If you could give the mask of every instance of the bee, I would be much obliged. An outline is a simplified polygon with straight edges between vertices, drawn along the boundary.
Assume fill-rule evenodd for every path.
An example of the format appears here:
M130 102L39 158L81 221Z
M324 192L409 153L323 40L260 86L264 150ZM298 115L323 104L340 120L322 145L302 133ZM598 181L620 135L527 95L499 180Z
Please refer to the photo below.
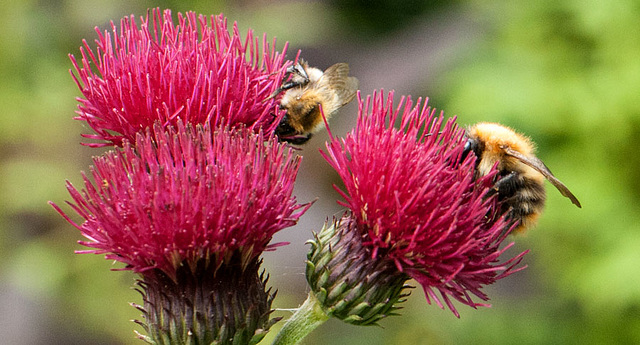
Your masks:
M312 134L323 128L322 112L327 121L343 106L350 102L355 97L358 86L358 79L349 76L349 66L345 63L337 63L328 68L324 72L314 67L310 67L303 61L290 67L282 85L271 97L275 97L279 93L285 91L280 101L280 108L287 111L276 130L276 134L281 140L296 145L304 144L311 138Z
M556 178L542 161L534 155L534 145L529 138L516 132L510 128L496 123L479 123L467 129L466 134L467 140L463 153L463 159L470 151L476 155L476 177L487 175L498 161L499 178L495 184L493 189L502 203L502 210L510 222L519 222L514 232L520 233L536 224L538 218L543 210L546 196L544 185L545 178L559 190L562 195L570 199L572 203L581 208L580 202L564 184Z

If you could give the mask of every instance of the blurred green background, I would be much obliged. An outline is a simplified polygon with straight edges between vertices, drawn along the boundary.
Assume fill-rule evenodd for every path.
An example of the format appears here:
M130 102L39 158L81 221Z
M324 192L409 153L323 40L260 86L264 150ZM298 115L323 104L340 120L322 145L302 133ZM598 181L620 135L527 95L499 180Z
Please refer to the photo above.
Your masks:
M380 327L352 327L331 319L305 340L305 344L566 344L640 343L640 118L640 5L639 1L551 0L528 2L496 1L264 1L258 0L197 2L187 1L5 0L0 8L0 281L0 344L140 344L132 330L143 331L130 321L140 315L128 302L141 303L141 298L133 289L134 274L109 271L113 264L96 255L75 255L81 235L53 211L47 200L62 204L67 198L64 179L79 183L81 173L101 151L81 146L80 134L89 132L80 122L72 120L79 93L68 72L71 66L67 54L77 54L83 38L92 43L95 38L94 25L106 30L108 24L130 14L143 15L149 6L209 14L224 13L244 30L248 28L291 43L290 59L298 48L312 65L325 68L336 62L348 62L365 96L375 89L396 90L396 95L428 96L432 105L466 125L481 121L498 121L530 135L538 144L539 156L580 199L584 209L577 209L548 184L548 207L537 228L518 238L511 254L531 248L524 261L530 267L487 288L493 308L473 309L459 305L460 318L426 303L421 289L416 289L399 316L383 320ZM278 292L277 308L294 308L304 301L306 290L303 272L306 249L304 242L329 217L340 210L331 186L338 179L317 153L327 137L323 133L313 138L302 152L304 159L296 189L301 202L321 198L296 227L280 232L276 239L293 243L265 256L265 265ZM332 131L343 136L355 123L357 106L353 102L332 121ZM287 317L288 311L278 311L277 315Z

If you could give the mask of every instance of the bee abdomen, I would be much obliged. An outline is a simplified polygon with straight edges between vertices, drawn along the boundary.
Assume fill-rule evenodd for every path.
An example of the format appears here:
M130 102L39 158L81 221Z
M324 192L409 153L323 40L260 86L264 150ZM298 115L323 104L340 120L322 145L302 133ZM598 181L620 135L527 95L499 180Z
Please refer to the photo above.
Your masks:
M504 212L508 212L507 217L511 220L521 223L515 231L519 231L534 225L539 215L543 210L546 197L544 186L541 182L533 179L524 177L520 174L513 172L498 181L496 185L499 200L503 202L502 208Z
M516 191L516 193L510 198L505 201L511 208L511 216L514 218L519 218L527 216L531 214L542 212L546 196L544 187L538 183L533 183L529 186L526 186Z

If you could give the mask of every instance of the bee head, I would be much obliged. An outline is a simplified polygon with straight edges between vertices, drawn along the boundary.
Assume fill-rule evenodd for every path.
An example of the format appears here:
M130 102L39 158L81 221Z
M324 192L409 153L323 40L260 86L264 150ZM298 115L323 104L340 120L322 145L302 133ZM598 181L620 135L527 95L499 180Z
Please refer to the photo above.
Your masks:
M275 131L275 134L279 136L279 137L292 135L296 134L296 132L294 128L290 125L289 120L290 122L289 115L285 114Z
M476 138L470 137L467 136L467 140L464 147L461 155L460 162L464 161L470 152L471 152L477 157L476 164L477 165L484 149L484 145L481 141Z

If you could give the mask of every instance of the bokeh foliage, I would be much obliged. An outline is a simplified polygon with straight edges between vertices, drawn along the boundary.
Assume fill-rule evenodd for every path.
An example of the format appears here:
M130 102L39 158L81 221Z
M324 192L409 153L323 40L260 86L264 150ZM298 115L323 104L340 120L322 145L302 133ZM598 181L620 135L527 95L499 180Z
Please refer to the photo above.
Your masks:
M636 152L639 143L640 97L640 4L636 1L601 2L597 1L544 1L523 3L476 1L467 4L469 11L484 29L482 39L459 58L430 94L449 111L460 114L460 122L499 121L528 133L539 145L539 154L556 175L582 198L584 209L576 210L549 185L549 200L547 210L538 227L529 234L523 244L532 248L535 262L530 272L541 286L539 296L528 296L526 301L516 301L513 315L503 317L508 329L531 329L510 335L515 342L568 343L637 343L640 339L640 279L637 271L640 266L640 220L638 209L640 170L640 155ZM538 314L523 327L521 315ZM488 323L480 322L478 327L490 327Z
M539 155L582 201L583 209L576 208L548 185L549 205L537 228L517 240L516 250L532 249L524 259L531 267L488 289L494 307L475 310L460 307L461 320L425 302L421 292L416 290L400 316L382 321L383 328L358 328L331 321L312 334L306 344L547 344L640 343L640 153L640 4L636 1L496 1L416 2L376 1L364 5L358 1L286 1L273 3L261 1L123 1L103 2L92 0L24 1L6 0L0 8L0 110L0 300L17 295L33 304L0 305L0 320L11 320L24 307L41 315L36 324L15 320L11 329L0 329L3 339L20 339L25 344L52 343L39 339L38 332L72 343L135 344L131 320L140 314L126 303L141 301L133 289L133 274L107 271L113 265L98 256L74 255L80 235L57 215L45 202L65 200L64 179L79 182L80 173L100 151L80 146L80 133L89 131L72 118L79 93L69 75L68 53L76 54L83 38L92 43L96 24L105 30L109 22L130 14L143 15L149 6L214 14L223 12L243 29L251 27L307 52L309 61L328 47L341 47L331 55L357 68L359 59L383 39L455 12L472 23L474 38L438 69L438 73L413 91L412 96L430 96L430 102L450 115L457 114L462 125L482 121L498 121L528 134L538 145ZM276 299L277 307L290 308L301 302L306 292L302 286L295 296L282 293ZM273 275L270 282L277 288L287 283L288 277ZM361 71L361 75L388 73L387 66ZM386 85L362 85L362 89L390 88ZM413 44L409 41L398 41L395 47ZM277 250L287 256L287 247Z

